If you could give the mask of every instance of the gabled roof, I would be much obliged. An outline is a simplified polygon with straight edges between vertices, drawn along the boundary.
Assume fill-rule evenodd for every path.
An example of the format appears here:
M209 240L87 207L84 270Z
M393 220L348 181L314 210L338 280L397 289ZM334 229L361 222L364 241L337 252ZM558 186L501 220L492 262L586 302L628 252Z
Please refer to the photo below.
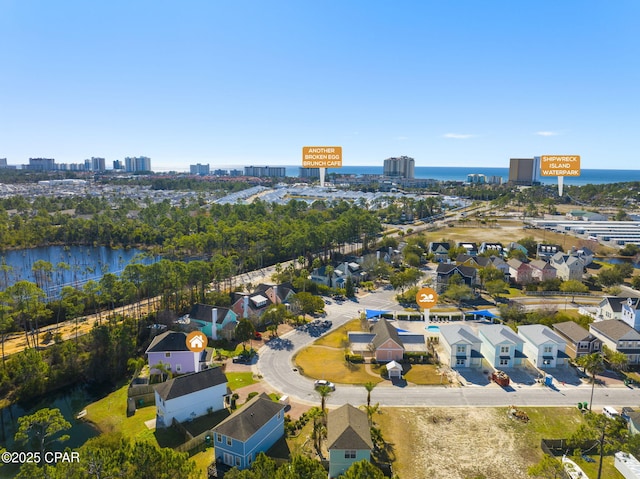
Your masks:
M220 367L214 367L198 372L186 374L167 381L154 388L161 398L166 401L180 397L202 390L223 384L228 382L227 378Z
M214 433L218 433L238 440L244 442L250 438L280 411L284 409L285 405L272 401L267 394L263 392L246 403L242 408L238 410L218 424L213 430Z
M155 352L174 352L185 351L189 352L186 342L187 334L183 332L167 331L161 334L160 334L153 339L149 347L147 348L146 353Z
M481 334L493 345L497 345L503 343L522 344L523 340L514 332L509 327L502 325L483 325L478 328L479 334Z
M445 242L431 242L429 245L429 250L432 252L438 249L442 249L448 251L450 250L450 246L449 243Z
M573 321L568 321L564 322L553 324L554 329L564 336L568 338L574 343L576 344L582 341L591 341L596 338L587 330L578 324Z
M601 334L614 341L627 340L637 341L640 340L640 333L623 321L614 319L612 320L607 320L595 322L590 325L590 329Z
M387 321L386 319L382 318L374 324L372 328L372 332L375 336L372 342L373 346L377 349L379 347L385 342L390 339L397 343L401 347L403 347L403 343L400 338L398 330Z
M626 306L633 310L639 310L640 308L640 298L628 298L623 304L623 306Z
M457 265L463 265L463 263L471 264L475 264L481 267L486 267L492 265L492 262L490 258L481 256L474 256L466 254L459 254L456 258Z
M530 266L526 263L515 258L512 258L507 261L507 264L512 268L518 271L521 267L530 268Z
M445 263L439 263L437 267L436 271L438 275L447 275L451 274L458 273L462 276L471 278L475 277L476 269L470 266L456 265Z
M530 340L535 345L541 345L550 342L558 344L566 344L566 341L548 327L540 324L531 324L529 325L523 325L518 327L518 334Z
M603 298L599 305L600 309L609 306L614 313L618 313L622 311L622 305L627 301L628 297L616 297L608 296Z
M449 345L463 343L472 345L481 343L480 338L475 333L471 327L463 324L464 325L440 325L440 334Z
M212 322L212 312L215 308L217 311L217 317L216 324L222 324L227 315L230 311L228 308L203 304L199 303L194 305L189 313L189 317L195 319L206 322Z
M549 270L554 269L555 271L555 268L547 262L543 260L537 259L539 260L534 260L529 263L530 266L536 269L541 270Z
M366 413L349 404L345 404L335 410L329 412L327 418L327 447L329 450L334 449L372 450L373 446L368 419Z

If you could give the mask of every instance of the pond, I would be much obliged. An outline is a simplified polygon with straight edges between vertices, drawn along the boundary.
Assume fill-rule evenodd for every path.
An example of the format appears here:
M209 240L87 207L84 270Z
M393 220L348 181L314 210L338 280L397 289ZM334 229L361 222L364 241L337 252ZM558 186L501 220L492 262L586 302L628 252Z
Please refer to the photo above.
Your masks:
M41 286L50 299L58 296L63 286L81 287L90 280L99 281L105 273L120 274L128 264L135 262L150 264L158 260L138 249L114 249L103 246L50 246L28 249L4 251L0 255L0 287L5 288L21 280L25 280L37 283L33 265L40 260L49 263L51 268L47 283Z

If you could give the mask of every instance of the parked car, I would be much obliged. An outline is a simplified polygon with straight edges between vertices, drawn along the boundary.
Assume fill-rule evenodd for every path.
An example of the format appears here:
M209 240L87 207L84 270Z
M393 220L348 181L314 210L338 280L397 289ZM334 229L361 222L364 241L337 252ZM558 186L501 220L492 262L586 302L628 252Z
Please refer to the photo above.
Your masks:
M314 387L317 388L321 386L325 386L332 390L332 391L335 390L335 384L327 380L321 379L320 380L316 380L314 383Z

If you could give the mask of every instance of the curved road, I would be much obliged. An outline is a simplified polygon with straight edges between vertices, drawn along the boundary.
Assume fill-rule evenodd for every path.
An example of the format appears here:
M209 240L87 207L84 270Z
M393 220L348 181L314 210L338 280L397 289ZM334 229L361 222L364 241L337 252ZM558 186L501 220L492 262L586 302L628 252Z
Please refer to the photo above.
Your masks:
M474 385L457 387L421 386L391 386L388 381L379 384L372 392L372 401L383 406L448 406L453 407L476 406L575 406L579 402L590 401L591 386L587 384L561 386L557 388L512 384L513 388L500 388L495 385L485 386ZM257 371L272 388L298 401L316 405L321 400L313 387L313 380L303 376L296 370L292 360L294 353L309 344L328 331L311 328L307 330L295 330L267 343L259 350L259 359L256 365ZM326 306L327 316L332 322L331 330L358 316L358 311L364 309L389 310L402 310L393 299L395 292L378 290L356 301L346 301L341 304L332 303ZM599 408L606 405L623 406L637 406L640 402L640 388L596 386L592 405ZM361 404L366 403L366 390L361 386L337 384L336 389L327 399L328 405Z

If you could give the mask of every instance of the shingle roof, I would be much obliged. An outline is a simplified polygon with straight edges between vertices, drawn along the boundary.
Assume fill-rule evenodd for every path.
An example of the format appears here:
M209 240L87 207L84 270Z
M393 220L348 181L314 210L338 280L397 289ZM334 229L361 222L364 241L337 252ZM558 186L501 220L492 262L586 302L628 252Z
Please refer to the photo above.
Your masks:
M541 345L550 341L559 344L564 344L567 342L548 327L540 324L531 324L529 325L523 325L518 327L518 334L529 339L534 345Z
M189 351L186 342L187 333L182 332L166 331L153 339L145 353L154 352L184 351Z
M402 347L403 343L400 338L398 330L387 321L386 319L382 318L373 325L372 332L375 336L372 342L373 345L376 349L389 339L391 339L395 342Z
M618 313L622 311L622 305L627 302L628 297L608 296L603 298L599 305L600 309L604 307L608 304L613 312Z
M217 425L213 430L214 433L218 433L245 442L259 430L280 411L284 409L284 405L273 401L266 393L263 393L253 398L242 407Z
M370 433L370 429L366 413L349 404L345 404L337 409L329 412L327 418L327 439L328 449L349 449L362 450L366 449L371 450L373 446Z
M440 332L441 335L449 345L458 343L477 344L481 342L478 336L474 332L470 326L466 325L440 325Z
M207 322L212 322L212 313L213 309L217 309L217 324L222 324L226 316L230 310L228 308L208 305L202 304L195 304L192 308L189 314L190 317L196 319Z
M158 385L155 389L162 399L166 401L180 397L202 390L219 385L227 383L228 381L226 376L219 367L214 367L198 372L183 375L170 380Z
M554 329L564 336L570 339L573 343L577 343L581 341L590 341L595 337L587 330L578 324L573 321L565 321L567 322L557 323L553 325Z
M590 325L591 330L598 332L612 340L617 341L622 339L627 340L640 340L640 333L623 321L614 319L612 320L607 320L595 322Z
M524 342L513 330L503 325L483 325L478 328L479 334L482 334L491 344L496 345L505 342L509 342L513 344L520 344Z

